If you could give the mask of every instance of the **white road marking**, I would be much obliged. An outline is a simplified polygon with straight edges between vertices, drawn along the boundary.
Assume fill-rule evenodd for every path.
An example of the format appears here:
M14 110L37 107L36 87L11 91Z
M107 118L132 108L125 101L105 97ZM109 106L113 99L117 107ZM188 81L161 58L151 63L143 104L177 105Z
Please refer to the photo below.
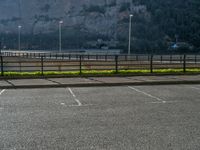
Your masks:
M4 89L0 91L0 95L2 95L5 91L5 89ZM3 110L5 108L0 107L0 110Z
M82 106L82 103L77 99L75 94L74 93L71 88L68 88L68 89L74 98L75 102L76 101L78 105L76 106Z
M0 91L0 95L4 94L2 93L5 92L5 89L4 89Z
M158 101L164 103L166 103L166 101L162 100L162 99L157 97L145 92L130 86L127 87L129 88L136 91L137 92L141 93L147 96L157 100ZM155 103L156 103L156 102L152 102ZM157 103L158 103L159 102L157 102Z
M200 88L194 87L190 87L197 90L200 90Z
M155 102L150 102L148 103L155 104L159 104L163 103L161 104L166 103L177 103L181 101L165 101L159 102L161 101L157 102L159 101Z
M93 104L83 104L85 105L81 105L81 107L84 107L89 106L93 106ZM80 107L79 105L68 105L68 107Z
M166 101L164 102L159 102L161 101L157 102L159 101L155 102L150 102L148 103L157 104L162 103L166 103Z

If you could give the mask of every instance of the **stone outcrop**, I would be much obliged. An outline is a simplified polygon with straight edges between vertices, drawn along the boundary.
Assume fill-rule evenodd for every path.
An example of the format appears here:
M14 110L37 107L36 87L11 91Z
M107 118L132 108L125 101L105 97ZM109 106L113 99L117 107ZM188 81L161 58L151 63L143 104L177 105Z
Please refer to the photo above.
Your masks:
M123 36L123 34L127 34L128 17L130 12L142 15L148 20L151 17L144 5L137 4L133 4L131 0L0 0L0 33L17 33L17 26L21 25L23 30L22 31L25 35L26 33L30 34L49 33L54 32L58 30L58 24L59 20L64 20L63 28L68 29L75 28L81 31L90 33L101 34L110 37L115 38L118 34Z

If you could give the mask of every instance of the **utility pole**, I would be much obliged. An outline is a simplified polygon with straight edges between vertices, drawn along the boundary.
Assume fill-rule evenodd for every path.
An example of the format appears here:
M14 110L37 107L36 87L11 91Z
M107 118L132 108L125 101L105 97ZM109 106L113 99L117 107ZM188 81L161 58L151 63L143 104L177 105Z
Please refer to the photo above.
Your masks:
M63 20L59 21L59 51L61 54L62 50L62 27L63 21L61 21Z
M131 13L129 16L129 38L128 51L128 55L132 54L131 53L131 37L132 23L132 19L133 15Z
M18 27L18 49L20 52L21 48L21 30L22 26L20 24Z

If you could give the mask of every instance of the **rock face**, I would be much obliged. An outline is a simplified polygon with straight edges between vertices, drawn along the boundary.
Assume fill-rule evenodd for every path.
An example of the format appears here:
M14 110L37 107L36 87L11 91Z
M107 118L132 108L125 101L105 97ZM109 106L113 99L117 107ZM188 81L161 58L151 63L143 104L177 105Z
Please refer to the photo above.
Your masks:
M200 49L200 30L199 32L200 24L199 22L200 18L200 0L180 0L176 1L172 0L0 0L0 42L8 48L17 48L18 26L21 25L22 39L22 47L30 49L39 49L44 48L49 49L58 47L58 37L59 21L63 20L62 30L63 44L63 48L80 48L89 47L96 48L107 45L108 46L127 50L129 26L129 14L133 14L132 25L131 47L133 52L140 53L141 50L149 53L156 52L163 52L165 49L167 53L170 45L174 43L177 37L178 41L183 42L196 48ZM104 40L98 44L97 40Z
M106 36L111 37L115 39L117 35L126 35L128 31L127 24L130 11L137 13L144 16L147 21L150 17L145 6L138 4L133 4L131 0L0 0L0 33L17 33L17 26L21 25L23 29L22 32L25 34L30 34L49 33L54 32L58 30L58 23L60 20L64 20L63 28L68 29L75 28L80 30L80 31L92 33L99 34Z

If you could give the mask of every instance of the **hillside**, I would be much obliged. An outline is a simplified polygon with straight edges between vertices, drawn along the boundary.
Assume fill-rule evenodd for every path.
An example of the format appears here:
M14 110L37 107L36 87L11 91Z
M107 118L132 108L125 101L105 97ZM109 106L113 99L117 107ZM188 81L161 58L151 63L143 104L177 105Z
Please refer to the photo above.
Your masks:
M183 42L195 47L195 49L200 47L200 2L197 0L179 0L177 1L171 0L93 0L25 0L0 0L0 28L2 43L11 49L17 46L17 35L18 31L17 26L22 24L22 46L25 48L35 49L50 48L57 48L58 32L58 24L59 20L63 20L63 47L66 48L92 47L97 39L103 39L103 41L114 41L113 47L122 48L126 49L128 34L129 13L133 13L132 50L134 52L138 52L142 51L151 52L154 50L156 52L163 51L168 48L168 44L175 41L175 35L181 43Z

